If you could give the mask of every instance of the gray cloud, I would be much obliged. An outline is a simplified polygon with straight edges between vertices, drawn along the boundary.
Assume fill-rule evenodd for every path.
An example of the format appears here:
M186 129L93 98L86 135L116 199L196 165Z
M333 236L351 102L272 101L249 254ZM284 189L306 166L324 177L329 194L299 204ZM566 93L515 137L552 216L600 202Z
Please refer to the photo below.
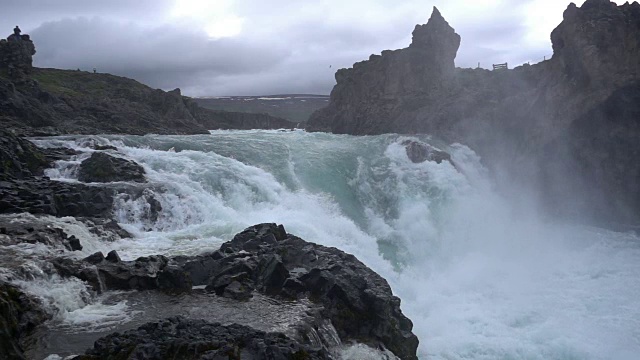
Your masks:
M438 0L427 2L420 0L395 1L381 0L322 1L316 2L281 0L264 1L252 0L233 0L230 8L234 15L244 19L242 32L237 36L213 40L208 36L200 23L172 18L169 14L176 0L18 0L0 0L0 22L8 25L8 33L16 22L32 35L37 47L35 66L90 70L95 67L100 71L134 78L151 86L167 89L181 87L186 95L228 95L284 93L329 93L334 83L334 74L337 69L368 58L370 54L405 47L410 43L412 30L417 23L427 23L433 5L437 5L445 17L462 37L462 44L455 63L460 67L475 67L479 61L485 67L498 62L523 63L550 54L550 45L522 46L527 32L524 7L535 0L528 0L498 7L500 11L472 12L467 2Z
M84 18L68 19L45 23L30 34L37 46L36 66L44 67L79 68L85 70L96 68L100 71L133 77L155 87L168 88L175 87L183 83L189 84L201 78L206 79L222 75L253 74L273 67L287 55L287 48L277 48L249 42L239 42L228 39L211 40L202 32L168 26L153 28L142 28L131 22L126 23L114 22L95 17L90 19Z

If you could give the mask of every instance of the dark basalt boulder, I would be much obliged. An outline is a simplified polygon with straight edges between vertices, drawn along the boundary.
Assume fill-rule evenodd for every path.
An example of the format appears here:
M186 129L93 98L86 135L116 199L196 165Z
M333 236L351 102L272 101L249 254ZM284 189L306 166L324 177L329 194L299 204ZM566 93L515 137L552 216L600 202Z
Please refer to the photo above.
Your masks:
M100 188L79 184L75 184L53 181L46 178L28 178L30 179L0 181L0 213L15 213L28 212L34 214L44 214L62 217L66 216L83 217L94 217L101 218L110 217L113 204L114 189Z
M353 341L365 343L375 348L387 348L402 359L416 359L417 337L411 333L412 323L400 312L400 299L394 296L387 282L351 255L336 249L310 243L286 233L283 227L275 224L261 224L249 228L222 245L219 251L194 258L179 258L175 259L190 276L194 285L207 284L207 289L220 295L238 299L247 299L252 291L290 299L309 297L313 302L322 305L322 317L330 320L343 341Z
M41 304L36 300L25 294L18 288L0 280L0 359L15 360L21 360L26 359L24 353L24 343L28 335L39 325L45 322L49 317L41 308Z
M402 359L417 359L418 338L412 333L412 323L400 311L400 299L394 296L387 282L353 256L336 249L310 243L287 233L282 225L270 224L260 224L249 228L235 236L231 241L224 243L218 251L194 257L178 257L171 259L161 256L142 257L134 261L123 261L113 252L105 258L102 253L96 253L80 262L67 258L59 258L52 261L54 267L61 276L74 276L92 285L96 291L117 290L160 290L171 293L191 292L193 286L206 285L206 291L238 301L249 300L256 292L289 301L310 300L314 305L313 319L322 319L330 322L343 342L354 342L363 343L375 348L388 349ZM147 340L136 338L143 349ZM98 356L98 352L91 352L91 356Z
M406 140L402 142L402 144L406 150L407 155L413 163L421 163L427 161L434 161L439 164L443 162L443 161L447 161L453 164L450 154L444 151L437 149L430 145L416 141L410 140Z
M303 359L310 360L333 359L326 351L321 349L313 349L308 346L302 345L280 333L269 333L255 330L249 327L234 324L228 325L222 325L218 323L211 323L201 320L190 320L180 317L175 317L157 322L145 324L137 329L110 335L96 341L94 347L75 359L80 360L117 359L135 359L144 360L181 359L185 360L208 359Z
M15 179L22 179L42 174L43 169L49 165L43 153L33 144L29 141L16 136L8 131L0 129L0 171L0 180Z
M145 171L141 166L134 162L119 158L100 152L94 152L91 157L83 161L80 165L78 179L84 182L110 182L123 181L146 182Z
M161 256L140 257L134 261L122 261L116 251L111 251L106 257L100 252L94 254L79 262L69 258L59 258L52 260L52 264L60 275L67 277L76 277L90 284L96 291L101 292L111 290L164 290L171 293L191 292L192 284L190 277L184 270L176 266L168 258Z

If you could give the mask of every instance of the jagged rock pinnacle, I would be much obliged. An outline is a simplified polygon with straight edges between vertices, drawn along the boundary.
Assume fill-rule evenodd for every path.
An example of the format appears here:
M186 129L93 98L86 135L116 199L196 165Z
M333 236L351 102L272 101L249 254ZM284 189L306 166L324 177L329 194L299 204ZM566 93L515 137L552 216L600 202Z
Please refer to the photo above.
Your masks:
M453 62L456 56L460 43L460 37L444 18L438 9L434 6L432 14L426 25L416 25L412 35L413 37L410 47L413 48L429 50L436 57L442 60L443 63L450 63L451 70L453 67Z
M443 21L444 19L441 14L439 10L438 10L436 6L434 6L433 9L433 11L429 21L430 21L435 18L441 18Z

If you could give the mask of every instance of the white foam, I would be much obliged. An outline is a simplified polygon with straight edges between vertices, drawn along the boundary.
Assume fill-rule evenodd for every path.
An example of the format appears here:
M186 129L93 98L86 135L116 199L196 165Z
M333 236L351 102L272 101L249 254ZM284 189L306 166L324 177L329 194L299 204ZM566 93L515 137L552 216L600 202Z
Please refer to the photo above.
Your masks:
M210 136L172 137L108 137L102 140L118 144L125 156L144 164L154 197L163 206L156 223L146 220L150 208L146 200L118 199L117 218L136 237L107 244L126 259L155 254L195 254L214 249L247 226L262 222L282 222L289 232L320 244L337 247L353 254L387 279L402 301L402 309L414 324L414 332L420 337L420 358L443 359L635 359L640 349L640 239L634 234L622 234L592 228L555 225L539 221L534 210L498 195L478 156L464 145L438 146L451 153L453 162L412 164L400 142L408 138L394 136L354 137L303 132L251 131L212 131ZM356 347L350 350L353 358L370 356L369 349ZM101 249L100 239L89 239L89 248ZM416 137L421 141L432 142L428 137ZM79 227L74 231L86 238ZM180 151L167 152L172 146Z

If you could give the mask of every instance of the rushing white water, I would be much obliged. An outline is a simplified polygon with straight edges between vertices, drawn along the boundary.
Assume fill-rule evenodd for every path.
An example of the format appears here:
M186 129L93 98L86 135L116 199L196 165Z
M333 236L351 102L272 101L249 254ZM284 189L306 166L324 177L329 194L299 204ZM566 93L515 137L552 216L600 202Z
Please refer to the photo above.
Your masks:
M407 138L394 135L357 137L302 132L248 131L217 131L208 136L120 136L47 139L35 141L44 146L66 145L85 150L91 142L115 145L123 155L143 165L151 184L142 198L136 200L123 196L116 201L116 219L136 237L105 245L91 239L91 249L116 249L124 260L152 254L195 254L214 249L247 226L263 222L283 223L288 231L316 243L337 247L356 256L387 279L401 300L403 312L414 321L414 331L420 339L419 357L434 359L637 359L640 349L640 239L634 233L617 233L601 229L548 223L539 220L534 212L498 195L474 151L460 144L447 146L427 137L417 138L450 152L454 162L412 164L400 143ZM78 161L62 162L47 175L66 181L74 181ZM92 317L97 313L95 305L68 309L67 319ZM156 221L149 220L149 197L159 201L163 208ZM353 347L344 358L358 358L369 349ZM89 235L76 228L77 236L84 242Z

